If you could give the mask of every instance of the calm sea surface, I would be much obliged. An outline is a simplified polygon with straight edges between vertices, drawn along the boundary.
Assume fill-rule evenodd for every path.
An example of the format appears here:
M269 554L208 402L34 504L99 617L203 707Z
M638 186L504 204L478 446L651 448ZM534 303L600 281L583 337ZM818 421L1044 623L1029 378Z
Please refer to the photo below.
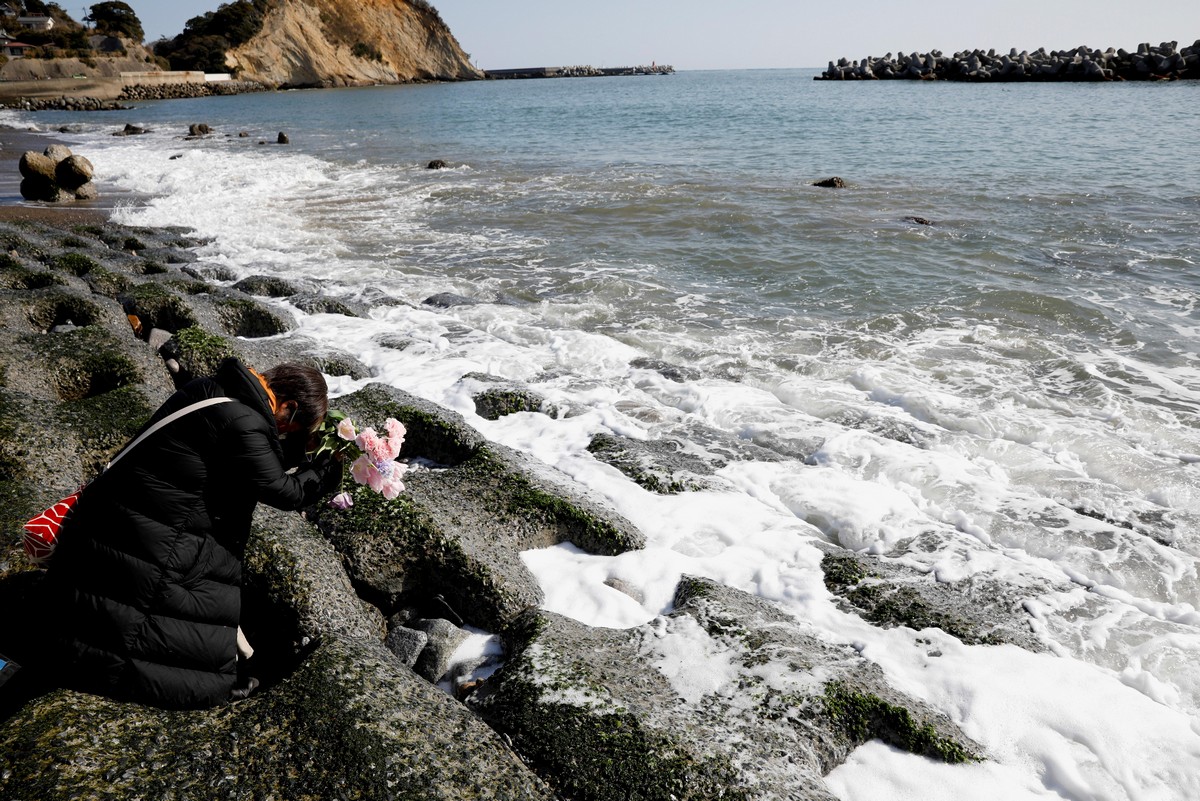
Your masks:
M460 410L488 436L527 451L590 485L649 534L648 561L590 559L588 572L570 572L585 557L553 550L527 559L546 590L547 607L598 625L634 626L663 611L680 572L708 574L784 605L834 639L858 638L870 656L953 716L1032 786L1070 798L1135 798L1176 771L1196 788L1195 756L1154 745L1154 733L1125 725L1117 758L1081 759L1084 784L1056 783L1057 737L1111 728L1104 714L1129 715L1125 692L1182 721L1200 713L1200 591L1195 562L1200 553L1200 83L1001 86L812 82L813 71L745 71L293 92L147 104L127 113L37 115L44 130L69 127L68 141L94 161L108 189L139 200L118 213L126 223L187 225L212 240L199 255L239 276L274 273L371 307L368 319L301 315L301 332L354 352L383 380ZM947 656L918 665L885 633L837 610L822 587L816 539L886 556L947 581L999 581L1053 654L1097 672L1100 697L1064 704L1047 724L1032 675L990 666L1018 683L1001 719L958 684L979 668ZM779 461L733 460L718 473L726 491L657 498L587 454L595 433L673 439L700 453L722 439L767 446ZM490 423L472 415L470 372L486 372L528 384L570 413L556 420L528 413ZM611 598L599 579L616 573L645 592L645 604ZM436 292L453 292L483 303L438 310L420 302ZM190 143L181 137L197 121L212 125L219 135ZM109 137L128 121L154 129L143 137ZM846 798L864 791L851 770L837 787ZM1014 747L1008 726L1045 733ZM848 189L815 189L810 183L836 174ZM404 351L384 346L388 334L410 340ZM450 170L424 170L430 159L445 159Z

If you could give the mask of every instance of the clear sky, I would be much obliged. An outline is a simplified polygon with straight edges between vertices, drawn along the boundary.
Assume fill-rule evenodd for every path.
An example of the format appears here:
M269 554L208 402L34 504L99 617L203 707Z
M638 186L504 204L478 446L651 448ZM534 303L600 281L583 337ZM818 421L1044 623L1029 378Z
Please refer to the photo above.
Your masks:
M476 65L484 69L585 64L604 67L667 62L679 69L822 67L830 60L883 55L888 52L974 49L1065 49L1079 45L1134 48L1138 43L1177 40L1183 45L1200 39L1200 0L1006 0L997 3L978 0L856 0L852 2L787 0L605 0L596 3L571 0L431 0ZM126 0L142 21L149 40L179 34L188 18L218 8L221 0ZM80 19L86 0L58 0L69 13Z

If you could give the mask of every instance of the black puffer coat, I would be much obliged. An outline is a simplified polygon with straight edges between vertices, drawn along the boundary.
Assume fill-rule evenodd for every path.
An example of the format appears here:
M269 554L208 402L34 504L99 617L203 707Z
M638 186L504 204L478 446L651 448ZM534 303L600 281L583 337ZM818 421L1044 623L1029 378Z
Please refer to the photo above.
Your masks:
M59 661L68 686L165 707L180 708L209 706L226 700L237 679L236 629L240 621L242 558L254 508L259 501L281 509L298 509L332 490L340 478L340 464L305 465L288 475L271 405L261 384L235 359L227 359L213 378L196 379L174 394L152 417L151 422L204 398L227 396L236 400L192 412L149 437L88 486L65 523L46 581Z

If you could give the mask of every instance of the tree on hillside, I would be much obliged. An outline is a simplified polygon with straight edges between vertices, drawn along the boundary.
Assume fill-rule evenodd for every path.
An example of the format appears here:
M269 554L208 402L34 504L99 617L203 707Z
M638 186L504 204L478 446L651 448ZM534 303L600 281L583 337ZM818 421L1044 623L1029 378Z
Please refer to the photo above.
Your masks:
M155 43L154 52L170 60L172 68L182 70L202 70L206 72L225 72L225 52L253 38L262 28L270 0L238 0L234 2L222 4L216 12L208 12L187 21L183 33L168 42Z
M113 0L108 2L101 2L91 6L89 16L84 20L91 22L98 33L126 38L140 43L144 38L144 32L141 22L132 8L126 3L119 0Z

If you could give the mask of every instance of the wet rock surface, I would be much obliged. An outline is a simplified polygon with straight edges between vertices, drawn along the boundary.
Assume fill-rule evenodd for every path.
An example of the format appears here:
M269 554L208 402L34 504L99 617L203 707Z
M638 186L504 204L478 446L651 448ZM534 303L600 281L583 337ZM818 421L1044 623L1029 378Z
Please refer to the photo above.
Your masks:
M833 799L820 777L842 762L855 746L875 736L896 747L949 762L974 761L982 752L952 722L886 685L878 668L847 646L833 646L808 633L803 625L759 599L706 580L685 577L678 586L673 613L630 630L593 629L548 613L530 612L512 631L508 663L467 702L496 727L510 736L517 750L565 796L578 799L657 798Z
M414 466L399 499L388 501L346 479L356 505L343 512L321 504L302 515L259 508L246 554L243 626L256 648L257 696L224 708L183 714L110 701L44 686L0 698L0 797L605 799L664 798L830 799L820 777L870 737L948 762L985 756L946 719L890 688L874 665L849 648L816 640L801 623L754 597L703 580L685 579L671 613L630 630L595 629L536 610L543 599L521 551L565 544L591 554L616 555L644 545L642 532L558 471L485 439L456 413L382 384L369 385L335 403L362 426L398 417L409 430L402 456ZM121 228L110 223L65 228L0 222L0 599L6 609L35 605L41 572L31 569L20 550L20 523L90 479L180 382L210 372L228 354L261 368L302 360L330 374L367 378L371 371L357 360L292 332L285 305L229 286L237 276L195 258L182 231ZM831 550L843 560L829 588L846 599L847 609L883 625L916 625L919 612L965 641L1024 643L1002 603L977 620L961 613L961 606L982 605L987 588L946 587L959 599L959 617L973 626L960 632L929 577ZM621 469L714 489L729 459L782 459L779 453L720 433L660 428L653 445L619 439L595 449ZM496 655L451 661L464 632L472 627L504 635L507 663L488 680L470 674ZM687 683L671 665L715 665L729 679ZM672 365L644 363L648 380L676 380ZM614 579L609 585L637 600L637 589ZM449 683L466 706L431 682Z
M996 582L971 579L942 583L928 573L876 556L829 547L821 562L826 588L841 599L843 608L883 627L906 626L917 631L936 627L967 644L1013 644L1035 652L1046 649L1030 629L1028 613L1021 606L1028 593L1021 594Z
M560 474L515 451L487 441L456 414L391 387L374 385L339 399L337 407L354 420L378 421L394 416L409 429L403 455L423 465L405 476L406 492L389 502L366 488L346 482L342 488L354 498L354 506L346 511L325 508L314 511L314 520L344 556L354 582L389 615L413 595L442 596L464 621L488 630L498 630L542 599L539 587L520 559L520 551L569 542L588 552L612 555L643 546L643 537L637 529Z

